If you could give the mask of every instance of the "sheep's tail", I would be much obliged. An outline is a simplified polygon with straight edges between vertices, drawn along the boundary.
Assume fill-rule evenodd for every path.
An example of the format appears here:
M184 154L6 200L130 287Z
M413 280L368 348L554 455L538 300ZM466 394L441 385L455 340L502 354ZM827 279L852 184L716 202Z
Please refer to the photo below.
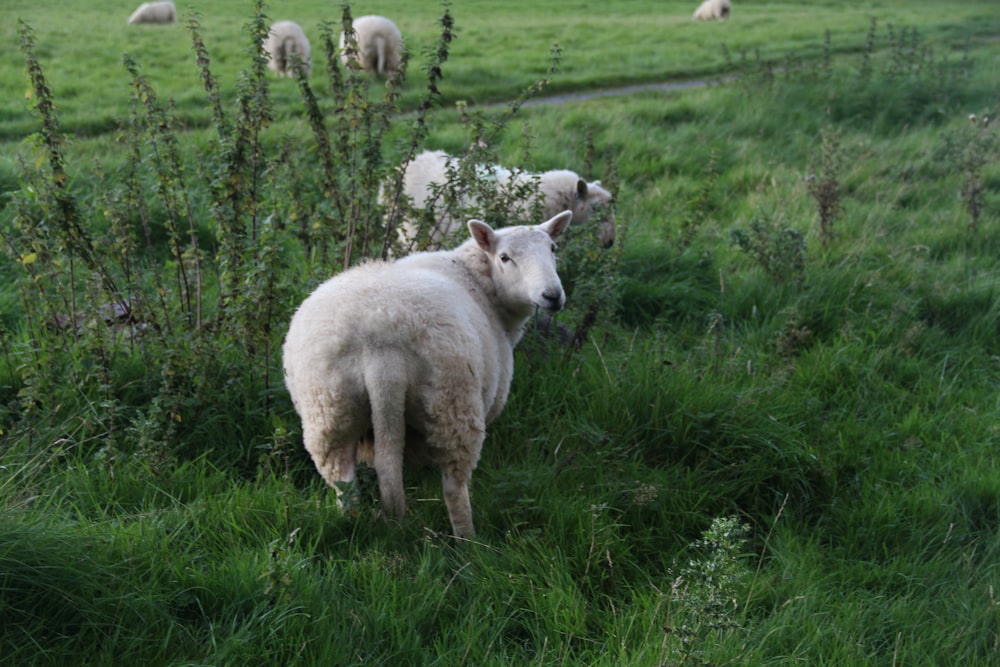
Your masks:
M383 512L392 517L401 518L405 512L405 498L402 474L405 439L406 364L404 359L386 359L382 358L372 363L365 363L364 381L370 405L374 440L373 447L373 464L378 478Z
M306 65L303 59L299 48L297 39L290 35L284 37L281 48L281 70L287 76L291 77L297 75L293 70L293 65L295 62L294 56L298 53L301 66Z
M386 60L386 41L384 37L380 35L375 36L376 58L376 71L380 76L386 74L387 61Z

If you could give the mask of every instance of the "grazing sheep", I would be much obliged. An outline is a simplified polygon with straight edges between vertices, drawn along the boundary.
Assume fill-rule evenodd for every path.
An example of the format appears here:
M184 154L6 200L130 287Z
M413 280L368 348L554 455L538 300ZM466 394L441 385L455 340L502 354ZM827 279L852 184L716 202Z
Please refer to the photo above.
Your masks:
M538 193L543 199L544 217L548 218L563 210L573 211L574 227L578 228L586 224L595 210L604 208L599 236L602 245L607 248L614 244L615 236L615 218L610 206L612 195L596 181L589 183L570 170L554 170L538 174L515 172L495 165L481 168L482 175L495 180L497 187L507 191L537 179ZM414 158L406 167L402 189L416 209L423 209L430 205L435 205L437 225L431 234L428 248L440 248L460 227L443 201L435 201L435 189L439 190L455 176L458 159L442 151L425 151ZM417 232L415 221L406 219L398 227L399 239L405 247L411 246ZM523 222L529 217L534 198L519 204L518 217ZM465 207L475 203L467 196L461 196L457 206Z
M340 495L355 478L356 459L369 455L377 475L383 512L397 520L406 513L402 476L403 458L428 460L441 470L445 502L455 536L471 537L474 533L468 485L481 451L488 424L499 415L507 399L513 370L513 348L535 308L558 312L565 304L565 294L555 268L554 241L569 224L573 214L566 210L541 225L509 227L495 231L485 223L474 219L467 224L472 238L454 250L416 253L394 262L372 261L350 269L321 284L299 307L291 321L283 348L285 381L303 425L304 443L321 475Z
M270 56L269 68L274 71L280 76L294 76L293 59L293 54L297 55L301 62L304 75L309 76L311 70L310 57L310 44L303 30L297 23L290 21L278 21L272 25L264 45L265 50Z
M143 3L132 13L128 20L128 24L140 24L144 23L157 24L167 24L176 22L176 9L174 3L169 1L161 1L159 2Z
M731 4L730 0L705 0L694 13L693 18L697 20L710 20L725 19L729 18L731 10Z
M390 20L382 16L368 15L353 20L353 30L356 36L356 54L351 54L359 63L362 69L368 73L384 77L396 70L400 63L403 46L401 34L397 26ZM345 66L349 65L350 57L345 48L347 44L346 36L343 32L340 37L341 58Z

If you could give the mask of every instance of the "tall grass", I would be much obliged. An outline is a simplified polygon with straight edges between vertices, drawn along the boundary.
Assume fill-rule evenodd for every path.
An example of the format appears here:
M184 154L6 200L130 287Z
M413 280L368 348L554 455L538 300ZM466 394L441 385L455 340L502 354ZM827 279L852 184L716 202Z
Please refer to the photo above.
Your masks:
M46 47L26 23L19 28L38 134L21 148L17 187L0 213L6 285L0 292L0 468L0 662L15 664L583 664L992 664L996 661L1000 478L995 460L998 308L995 126L995 47L958 40L930 51L925 31L864 21L853 55L838 33L818 30L790 57L727 46L737 81L707 89L547 107L522 105L534 84L510 108L437 110L449 66L460 58L450 8L443 13L418 113L399 117L417 57L389 84L373 85L340 65L332 38L353 16L349 6L323 31L324 77L295 81L302 121L282 122L260 52L266 9L258 4L240 36L243 70L231 76L202 17L187 18L190 75L205 124L193 131L141 61L127 58L121 77L129 98L115 150L79 158L44 68ZM473 487L478 541L454 542L434 471L407 470L408 516L398 525L380 521L371 470L362 470L362 508L343 517L300 446L297 420L281 385L276 352L290 312L313 284L343 267L384 253L391 238L375 190L424 145L460 152L483 143L482 160L520 159L533 169L572 165L612 175L622 241L610 256L581 243L562 258L560 269L574 285L567 321L581 334L579 350L530 336L518 351L510 404L491 431ZM538 84L556 82L573 60L562 43L557 65L541 50ZM812 173L835 194L838 207L824 207ZM238 77L232 99L220 91Z

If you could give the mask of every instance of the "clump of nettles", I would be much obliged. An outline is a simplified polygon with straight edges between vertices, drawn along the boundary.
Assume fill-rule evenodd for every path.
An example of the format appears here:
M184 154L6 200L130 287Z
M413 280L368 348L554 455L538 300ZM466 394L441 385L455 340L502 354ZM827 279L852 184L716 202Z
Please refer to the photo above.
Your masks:
M212 118L210 140L188 160L172 103L159 97L132 57L123 56L131 93L120 136L126 158L124 166L106 171L100 166L96 192L82 192L64 153L68 138L60 131L58 108L44 75L31 28L22 22L18 30L31 84L30 98L42 124L29 148L36 154L20 158L23 188L11 194L10 214L0 226L0 251L17 263L11 287L20 292L24 326L19 335L0 338L18 397L18 421L4 430L28 444L49 436L36 434L40 422L70 441L59 420L74 424L73 443L99 443L102 466L128 454L159 475L205 431L204 406L211 404L226 412L233 437L215 442L214 453L245 448L243 433L263 434L285 407L271 400L276 382L274 356L297 296L309 280L382 253L392 233L383 223L376 196L384 173L383 144L396 111L404 67L391 77L380 100L368 97L369 78L342 66L332 26L323 26L323 40L334 115L324 111L305 76L297 77L315 142L303 148L275 138L265 40L269 25L262 0L257 0L244 30L250 59L237 80L233 106L227 106L195 13L188 20L197 67ZM413 151L427 134L422 122L437 96L436 84L451 36L451 18L446 7L438 50L431 60L427 97L411 129ZM344 24L351 25L349 7L343 6Z
M834 236L833 227L834 221L844 211L841 202L842 195L840 181L840 172L842 159L839 134L834 130L828 128L821 131L821 163L818 173L812 173L806 179L807 190L816 202L820 225L819 236L825 249Z
M698 231L709 218L713 207L712 193L718 177L718 152L713 147L699 189L686 203L681 217L678 236L676 242L678 254L682 254L692 243Z
M998 159L1000 152L995 130L988 115L969 114L969 123L942 135L941 144L935 152L935 160L946 173L961 173L960 198L969 215L969 228L974 231L978 228L984 209L984 197L986 189L983 171L990 164Z
M266 583L263 590L263 594L267 599L270 606L282 605L291 602L294 596L293 579L294 572L303 568L308 564L308 559L301 556L294 548L295 541L300 528L295 528L284 538L279 538L272 541L268 548L270 556L262 573L258 578Z
M692 659L697 664L709 664L706 647L709 641L729 632L742 630L740 600L745 598L746 589L752 577L752 571L743 552L750 528L737 517L715 518L711 525L691 547L696 554L680 572L671 585L669 618L663 629L674 642L675 657L682 663Z
M751 219L747 229L734 229L731 233L732 242L741 250L753 258L776 283L794 282L800 284L804 276L805 262L805 239L801 232L783 225L780 220L770 220L761 213Z

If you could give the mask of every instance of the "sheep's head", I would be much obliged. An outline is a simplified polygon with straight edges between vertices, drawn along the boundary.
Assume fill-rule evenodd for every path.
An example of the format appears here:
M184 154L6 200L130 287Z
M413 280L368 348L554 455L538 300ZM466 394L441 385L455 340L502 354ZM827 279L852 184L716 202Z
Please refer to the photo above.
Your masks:
M568 226L573 216L572 211L567 210L536 226L516 226L494 231L485 221L473 220L467 224L475 244L486 253L498 301L516 318L526 318L538 307L550 312L558 312L565 304L565 293L556 270L555 241Z
M611 193L601 186L600 180L589 183L583 179L578 179L576 189L575 198L572 208L575 218L579 224L584 224L594 217L600 226L598 232L601 243L604 248L609 248L614 245L616 234L616 227Z
M597 235L603 247L609 248L615 244L615 215L611 193L602 187L600 180L590 183L570 172L562 172L568 175L572 174L575 179L575 185L571 188L564 188L557 198L558 208L566 208L572 211L577 228L589 224L591 217L595 220Z

